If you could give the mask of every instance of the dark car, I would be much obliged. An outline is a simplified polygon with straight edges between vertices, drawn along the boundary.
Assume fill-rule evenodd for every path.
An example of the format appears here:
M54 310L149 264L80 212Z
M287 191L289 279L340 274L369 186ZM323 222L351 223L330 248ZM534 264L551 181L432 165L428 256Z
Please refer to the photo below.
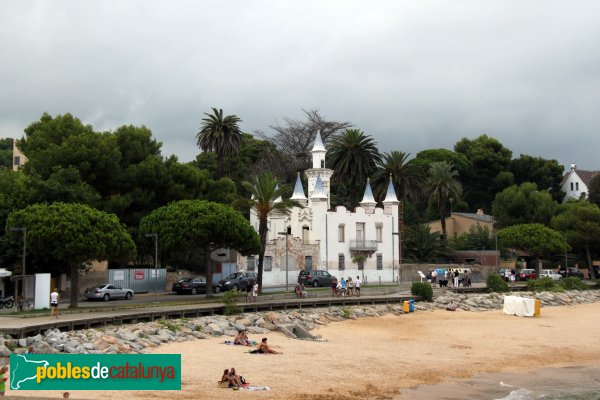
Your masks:
M257 272L234 272L229 275L225 278L219 281L221 291L236 290L241 290L243 291L247 289L248 285L253 284L257 281Z
M312 270L310 271L300 271L298 278L298 283L302 283L306 286L312 286L316 287L321 286L325 286L327 287L331 285L332 279L335 277L331 275L326 271L322 270Z
M565 273L565 269L563 266L558 273L564 278L567 277L576 277L583 280L584 278L584 274L580 271L574 268L570 267L567 268Z
M189 294L195 295L201 293L206 293L207 285L205 277L187 277L182 279L177 282L173 283L172 287L172 291L178 294L191 293ZM219 285L213 282L213 293L219 293L220 289Z
M518 271L516 275L516 279L520 281L526 281L530 279L537 279L537 274L535 270L533 269L522 269Z

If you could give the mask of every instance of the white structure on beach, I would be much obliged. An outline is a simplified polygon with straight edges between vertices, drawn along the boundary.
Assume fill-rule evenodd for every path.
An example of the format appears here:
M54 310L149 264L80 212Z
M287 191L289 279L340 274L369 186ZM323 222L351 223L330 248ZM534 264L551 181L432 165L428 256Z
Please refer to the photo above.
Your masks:
M325 168L326 150L318 131L312 149L312 168L304 171L308 184L308 197L306 194L299 173L291 198L305 207L294 207L289 215L272 215L268 221L268 235L265 255L263 283L269 285L286 283L286 264L288 273L288 282L295 284L300 270L326 270L337 277L360 276L372 281L390 282L398 277L399 252L397 231L399 203L391 179L383 202L383 208L378 207L373 195L369 179L365 184L364 196L359 206L353 212L340 205L331 210L330 197L330 186L333 170ZM238 264L241 269L255 270L259 259L257 255L249 257L239 257ZM250 222L258 232L258 219L255 213L250 213Z

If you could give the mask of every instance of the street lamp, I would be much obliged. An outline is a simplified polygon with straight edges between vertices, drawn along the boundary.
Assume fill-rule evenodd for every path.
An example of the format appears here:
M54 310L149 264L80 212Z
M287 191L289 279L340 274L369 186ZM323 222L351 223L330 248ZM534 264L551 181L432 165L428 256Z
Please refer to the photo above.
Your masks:
M285 236L286 244L286 259L285 263L286 269L286 293L288 290L288 285L289 287L288 280L288 237L291 233L291 229L289 228L284 232L278 232L278 235Z
M144 235L147 239L148 238L154 237L155 251L154 263L155 269L155 277L154 275L155 281L155 294L157 294L157 288L158 274L157 270L158 262L157 258L158 254L158 234L156 233L149 233Z
M26 227L11 227L10 230L12 232L22 232L23 234L23 244L22 261L21 294L24 299L24 283L26 268L26 235L27 230ZM18 293L18 290L14 292Z

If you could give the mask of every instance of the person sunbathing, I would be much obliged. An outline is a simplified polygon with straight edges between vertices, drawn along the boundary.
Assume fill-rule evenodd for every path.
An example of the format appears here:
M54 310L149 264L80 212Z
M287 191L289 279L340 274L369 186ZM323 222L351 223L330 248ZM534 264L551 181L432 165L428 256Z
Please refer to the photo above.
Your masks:
M243 386L246 382L244 378L240 375L237 374L235 368L233 367L231 367L229 371L229 375L230 379L234 381L239 386Z
M280 352L278 352L270 348L267 343L267 338L263 338L261 342L258 346L257 353L266 354L283 354Z
M240 330L239 330L234 339L234 344L239 345L249 346L249 340L247 336L244 331Z

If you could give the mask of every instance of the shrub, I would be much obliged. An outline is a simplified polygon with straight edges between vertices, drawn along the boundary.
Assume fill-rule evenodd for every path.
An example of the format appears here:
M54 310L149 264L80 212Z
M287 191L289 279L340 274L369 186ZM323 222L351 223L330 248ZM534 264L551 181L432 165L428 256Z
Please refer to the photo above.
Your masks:
M486 281L486 285L488 289L489 292L508 292L509 288L507 284L501 276L497 274L491 274L487 277Z
M433 300L433 291L431 286L429 283L421 282L414 282L411 287L411 294L415 296L420 296L424 298L426 300L430 302Z
M242 309L238 304L239 299L243 296L243 292L236 290L232 290L225 292L221 298L224 305L224 315L233 315L241 313Z
M543 278L535 279L527 281L527 285L529 290L537 292L547 291L558 292L563 292L564 290L562 287L557 285L555 281L550 278L546 277L541 277Z
M161 325L166 329L171 330L169 331L175 332L179 331L181 328L178 324L167 319L163 318L160 319L156 322Z
M568 290L587 290L589 286L580 279L576 277L568 277L559 281L559 285L565 289Z

